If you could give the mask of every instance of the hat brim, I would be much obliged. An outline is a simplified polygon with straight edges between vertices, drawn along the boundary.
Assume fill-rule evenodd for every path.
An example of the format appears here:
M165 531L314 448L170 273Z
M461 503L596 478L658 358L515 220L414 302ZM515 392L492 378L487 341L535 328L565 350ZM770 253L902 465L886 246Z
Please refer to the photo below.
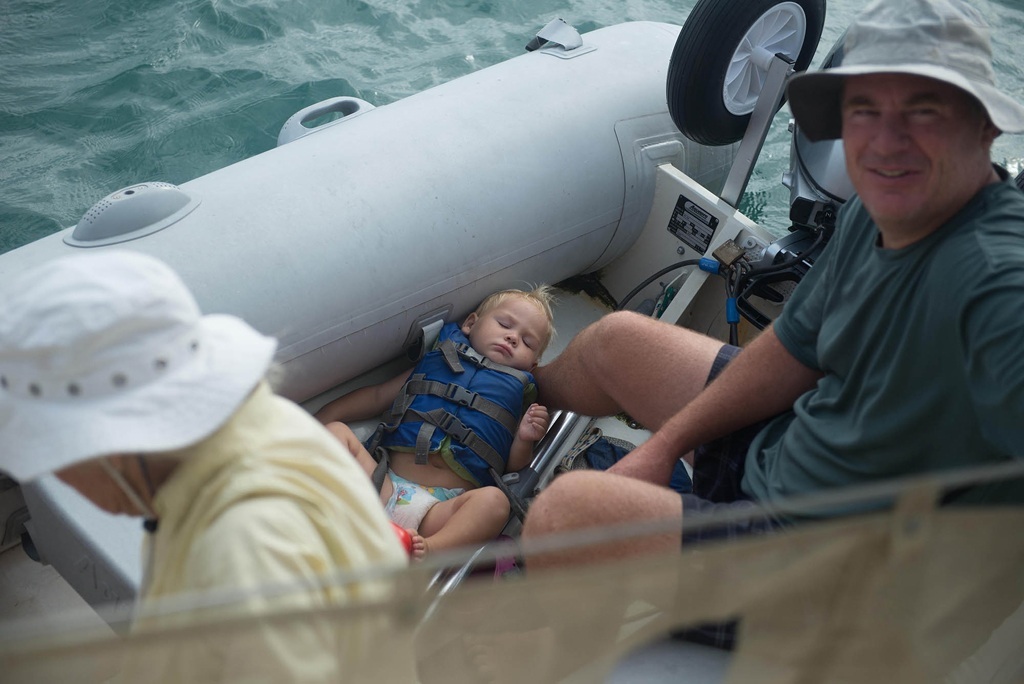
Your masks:
M812 141L842 138L842 96L845 80L850 76L874 74L903 74L920 76L945 82L961 89L979 101L996 127L1005 132L1014 133L1024 132L1024 107L994 87L968 80L958 72L932 64L911 64L898 66L865 64L801 73L791 79L787 86L787 99L798 127Z
M265 375L277 346L276 340L262 335L238 318L225 315L207 315L198 320L197 331L201 344L190 361L154 382L103 398L94 399L47 401L7 394L0 398L0 424L5 425L5 469L14 479L25 482L76 463L106 455L171 451L192 445L212 434L229 419Z

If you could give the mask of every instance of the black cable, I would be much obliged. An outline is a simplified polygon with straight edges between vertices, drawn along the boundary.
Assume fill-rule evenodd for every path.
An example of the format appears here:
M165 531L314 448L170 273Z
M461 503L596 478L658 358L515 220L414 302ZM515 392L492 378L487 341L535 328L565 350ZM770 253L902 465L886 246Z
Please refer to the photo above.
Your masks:
M765 275L769 275L786 269L794 265L818 248L825 239L825 230L820 230L815 237L814 241L810 246L786 260L777 264L759 268L755 267L748 272L747 277L757 277Z
M756 279L768 275L784 271L801 261L807 255L813 254L814 252L825 240L826 231L820 229L811 245L807 248L778 264L774 264L766 267L754 268L744 274L742 280ZM755 281L750 283L743 288L736 298L745 300L751 295L752 291L759 283Z
M735 294L739 284L742 268L742 260L731 266L730 266L724 277L727 300L735 299ZM738 333L738 323L728 321L729 333L729 344L733 346L739 346Z
M617 311L624 310L626 304L642 290L649 285L655 280L668 272L681 268L699 265L700 259L688 259L670 265L658 271L646 279L625 296L616 306Z

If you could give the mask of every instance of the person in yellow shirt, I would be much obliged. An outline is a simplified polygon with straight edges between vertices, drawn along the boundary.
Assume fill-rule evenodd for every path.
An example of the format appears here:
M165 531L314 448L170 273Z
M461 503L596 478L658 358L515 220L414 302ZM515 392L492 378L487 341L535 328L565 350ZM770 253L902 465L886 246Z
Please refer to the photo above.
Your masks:
M343 582L336 578L347 571L402 568L408 560L366 477L342 445L302 408L274 394L265 380L277 344L235 317L201 314L192 295L172 269L152 257L130 252L102 252L63 258L39 265L5 285L0 302L0 468L22 483L51 472L104 511L145 518L147 558L133 632L159 631L227 617L244 619L287 610L310 610L382 598L388 587L383 579ZM210 681L340 681L376 635L373 621L280 621L252 619L249 627L223 638L183 639L124 662L123 680ZM396 658L382 666L404 679L412 679L412 660Z

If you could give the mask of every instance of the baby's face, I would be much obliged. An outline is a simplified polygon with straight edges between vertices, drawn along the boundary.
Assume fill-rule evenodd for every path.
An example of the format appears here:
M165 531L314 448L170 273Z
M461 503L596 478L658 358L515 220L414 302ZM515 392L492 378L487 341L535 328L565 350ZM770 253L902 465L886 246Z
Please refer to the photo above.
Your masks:
M475 350L492 361L520 370L530 371L536 366L548 335L549 325L543 310L536 304L522 297L510 297L481 315L473 312L462 325L462 331L469 338L470 344Z

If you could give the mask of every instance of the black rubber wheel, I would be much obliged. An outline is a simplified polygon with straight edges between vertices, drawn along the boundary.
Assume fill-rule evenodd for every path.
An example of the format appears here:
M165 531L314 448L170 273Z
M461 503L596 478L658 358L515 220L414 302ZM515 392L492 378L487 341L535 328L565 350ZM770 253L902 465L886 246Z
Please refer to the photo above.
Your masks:
M699 0L685 22L676 41L669 65L666 90L669 110L675 124L683 134L696 142L707 145L728 145L742 138L767 73L750 59L751 50L763 48L771 54L781 53L795 62L796 71L804 70L812 59L822 32L826 0Z

